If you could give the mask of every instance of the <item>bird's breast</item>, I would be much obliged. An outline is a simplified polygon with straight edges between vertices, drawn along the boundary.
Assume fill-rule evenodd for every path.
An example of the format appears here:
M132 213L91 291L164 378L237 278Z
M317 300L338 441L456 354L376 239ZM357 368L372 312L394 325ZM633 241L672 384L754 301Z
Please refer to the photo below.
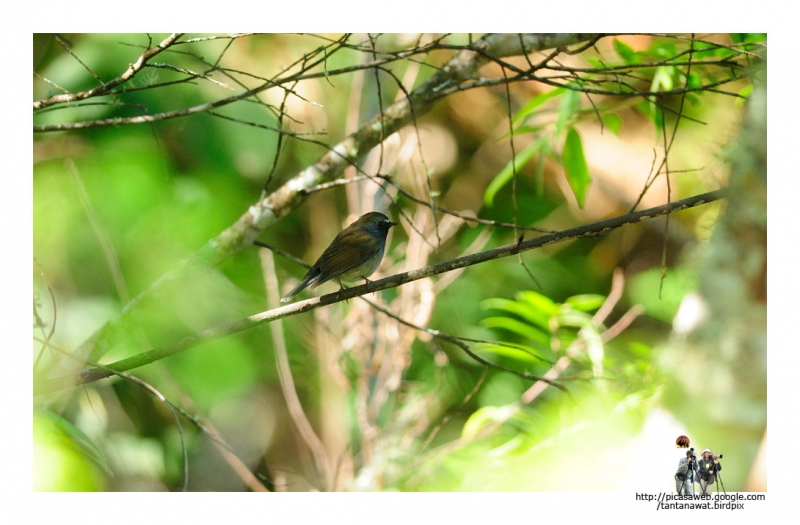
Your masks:
M382 253L377 256L368 259L361 264L343 273L339 278L340 279L349 282L355 282L367 278L375 272L380 265L382 258Z

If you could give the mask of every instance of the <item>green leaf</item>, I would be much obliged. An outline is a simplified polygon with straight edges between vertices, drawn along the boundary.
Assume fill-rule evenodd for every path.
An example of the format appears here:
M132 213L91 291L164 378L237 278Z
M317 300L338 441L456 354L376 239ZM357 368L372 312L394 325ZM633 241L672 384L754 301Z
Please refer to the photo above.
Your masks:
M674 86L673 77L674 68L662 66L656 69L651 85L651 91L655 92L660 91L668 91L672 90Z
M608 113L602 116L604 127L608 128L611 132L618 136L621 128L622 123L622 119L618 115L614 113Z
M548 320L551 315L551 311L544 311L540 309L534 308L527 304L521 302L498 298L493 298L482 301L481 306L484 309L496 309L515 314L536 325L548 331L549 325Z
M644 359L650 359L652 355L652 348L644 343L636 341L633 341L628 344L629 350L633 355L639 358Z
M488 328L499 328L504 329L521 336L531 341L540 343L549 347L550 341L549 335L529 324L509 317L490 317L482 321L483 325Z
M33 491L105 491L106 480L104 473L110 477L110 470L99 450L87 436L66 420L51 412L35 410L33 418Z
M704 42L697 42L694 44L695 50L692 56L696 59L703 59L708 58L715 57L718 47Z
M490 423L496 420L503 421L508 418L509 408L503 407L487 406L479 409L471 415L465 424L462 430L462 439L466 441L471 441L477 436L481 429L485 427Z
M56 435L60 433L63 438L70 440L75 445L80 448L81 453L88 459L89 459L107 475L111 477L112 473L101 451L88 436L64 418L54 413L47 411L40 411L35 414L44 417L49 418L58 428Z
M510 181L514 174L514 166L518 172L525 165L526 165L535 154L546 142L546 137L540 137L516 156L513 165L510 161L491 182L485 191L484 198L485 205L491 207L493 203L494 198L498 191Z
M579 134L574 128L570 127L568 131L562 155L562 160L568 181L580 208L584 206L586 195L591 179L584 156L582 146L582 142Z
M574 89L567 89L562 100L559 108L559 112L556 123L556 136L560 137L565 127L576 111L580 106L580 92ZM574 84L570 83L571 86L578 87Z
M482 351L505 357L525 363L534 363L539 364L543 362L552 363L547 359L543 357L532 347L525 345L514 345L516 348L500 345L487 343L476 347L476 351Z
M630 46L615 38L613 42L614 47L616 51L626 64L636 64L640 62L637 55Z
M602 305L605 300L604 296L596 294L582 294L569 297L565 302L574 308L581 311L588 312L597 310Z
M591 323L592 316L585 312L584 312L573 309L570 305L566 304L561 307L557 317L560 326L578 328L583 328Z
M517 113L513 120L513 125L525 119L528 116L538 107L548 100L561 94L565 91L565 88L557 88L550 91L535 96L524 105Z
M752 84L745 86L741 91L740 89L739 95L745 98L737 98L734 103L735 107L739 107L745 103L747 98L749 97L753 90L753 85Z
M688 87L695 88L702 86L702 78L697 74L693 72L692 71L689 75Z
M673 42L665 40L663 41L656 40L650 48L650 52L658 59L662 60L666 59L670 59L676 55L676 48Z
M766 41L767 37L767 33L731 33L730 36L734 43L757 42L762 42Z
M522 435L517 435L500 445L491 449L487 454L487 459L494 460L502 460L506 457L519 452L521 450L526 446L526 442Z
M532 291L524 291L517 293L516 300L529 304L535 311L538 311L549 317L558 314L558 305L545 295Z
M587 62L594 68L597 69L601 69L607 67L601 60L594 58L590 57L586 57Z
M524 134L535 133L539 132L549 126L547 125L521 125L516 129L514 134L518 136ZM510 133L506 133L503 137L507 137Z
M641 101L634 104L633 108L655 124L656 133L660 133L661 129L660 122L661 111L657 105L652 100L644 99Z

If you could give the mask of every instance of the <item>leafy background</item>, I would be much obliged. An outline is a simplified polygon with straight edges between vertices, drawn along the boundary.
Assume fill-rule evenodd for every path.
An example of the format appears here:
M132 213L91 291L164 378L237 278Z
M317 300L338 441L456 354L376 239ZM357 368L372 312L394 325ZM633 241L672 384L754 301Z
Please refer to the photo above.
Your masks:
M420 334L411 341L397 381L377 387L377 349L391 321L355 301L284 320L287 354L299 401L329 456L327 479L295 425L283 397L272 327L264 325L206 344L132 372L225 440L225 447L181 416L180 432L168 406L138 385L119 377L34 399L34 487L38 490L180 490L255 490L223 451L224 447L268 490L568 490L671 489L677 435L726 453L724 479L727 490L760 489L751 479L766 425L766 354L752 386L734 370L711 373L676 350L675 316L700 289L699 265L725 204L714 203L672 215L666 231L663 218L530 252L523 257L540 288L514 257L471 267L438 292L425 325L449 334L512 345L475 344L471 350L498 365L541 377L561 357L570 357L564 376L569 395L549 386L525 403L533 382L510 373L484 367L455 347ZM279 123L273 110L284 101L281 90L265 91L261 103L243 101L209 113L145 124L34 134L34 303L40 319L34 329L35 382L62 375L81 366L40 344L55 319L48 283L58 304L52 345L71 352L141 292L241 216L258 199L278 149L278 126L332 146L402 94L388 76L363 71L301 81L285 101L288 118ZM587 96L530 81L454 93L386 143L384 164L401 186L427 201L427 172L439 206L495 220L558 230L626 213L637 200L657 159L663 158L663 131L676 123L651 100ZM216 267L194 271L189 278L148 299L134 331L100 361L106 364L267 309L265 275L259 249L253 246ZM746 109L743 99L714 92L662 98L661 103L685 113L669 155L672 201L726 185L733 147ZM78 57L101 79L113 78L142 52L145 34L34 35L34 101L59 92L44 77L74 92L94 87L98 81L74 59ZM34 126L153 113L195 105L230 94L235 87L197 79L154 90L151 86L187 77L173 68L148 67L126 85L134 90L99 104L86 103L34 114ZM335 233L360 213L388 201L363 185L355 201L344 186L318 191L259 239L312 263ZM163 61L195 72L220 55L228 68L268 78L336 36L274 35L197 42ZM643 36L604 37L591 49L563 60L586 67L633 65L674 56L687 48L687 40ZM478 242L483 250L515 241L514 230L466 224L430 254L430 262L450 260ZM676 67L637 70L642 85L656 91L728 78L731 70ZM270 192L319 158L327 149L306 140L283 141ZM731 44L766 41L766 35L703 35L695 59L738 57ZM382 273L387 276L403 262L417 235L405 218L392 234ZM413 47L421 35L354 35L351 40L389 50ZM391 63L393 73L418 85L436 69L408 60ZM361 49L343 49L327 58L328 70L363 64L372 57ZM275 256L275 274L284 293L305 271L294 262ZM600 326L591 319L613 288L615 268L623 295ZM636 307L639 314L615 339L600 342L601 333ZM663 174L642 198L640 209L667 201ZM397 197L388 213L423 221L417 205ZM442 65L454 52L439 48L418 57L425 64ZM728 92L747 97L753 88L749 76L726 86ZM448 35L441 42L463 46L476 36ZM360 403L385 397L369 418ZM652 458L648 474L633 467L640 457ZM733 410L721 392L742 392ZM687 367L699 372L688 385L679 378ZM384 292L386 304L401 300L400 290ZM503 76L495 63L481 70L485 76ZM668 276L660 283L663 247ZM378 166L377 149L363 166ZM514 149L509 142L509 122L514 124ZM508 61L524 68L524 57Z

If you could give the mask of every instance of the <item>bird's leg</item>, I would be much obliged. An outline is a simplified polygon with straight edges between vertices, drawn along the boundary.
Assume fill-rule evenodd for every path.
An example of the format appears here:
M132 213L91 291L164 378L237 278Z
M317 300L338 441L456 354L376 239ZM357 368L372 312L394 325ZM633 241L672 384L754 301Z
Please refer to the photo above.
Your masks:
M340 286L339 294L343 293L347 288L343 283L342 281L337 279L337 281L336 281ZM349 304L349 299L345 299L345 302Z

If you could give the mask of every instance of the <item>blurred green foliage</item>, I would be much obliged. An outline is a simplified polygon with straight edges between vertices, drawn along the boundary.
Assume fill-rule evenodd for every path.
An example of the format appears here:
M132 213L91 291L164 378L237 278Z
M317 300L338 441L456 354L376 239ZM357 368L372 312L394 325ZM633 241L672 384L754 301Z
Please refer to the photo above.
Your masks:
M53 413L44 411L35 411L33 421L34 491L92 491L105 490L108 476L112 475L102 454L88 437L66 420Z
M488 341L470 345L484 359L520 372L543 376L575 344L565 381L569 395L549 386L528 405L519 401L533 383L511 373L486 369L455 346L420 337L414 341L396 389L376 414L376 426L366 430L356 390L371 391L381 366L352 351L354 337L341 322L356 304L328 307L324 316L301 315L284 320L287 353L301 405L327 446L341 439L357 481L364 452L374 446L382 463L369 464L384 488L414 490L604 490L603 462L624 461L624 452L613 448L637 436L669 377L654 364L683 298L697 288L691 252L710 234L697 223L716 220L717 210L675 214L666 238L662 226L634 225L602 237L578 240L527 253L521 258L542 285L538 292L518 259L508 258L474 266L435 295L435 307L427 325L446 333ZM205 113L153 123L34 134L34 252L56 297L58 315L52 345L72 352L134 298L244 214L260 195L277 151L277 110L284 96L269 91L261 96L272 106L244 101ZM480 218L558 230L625 212L643 185L653 148L661 146L661 113L651 100L588 99L573 88L542 89L522 83L511 86L516 157L511 163L505 88L459 92L419 118L420 128L441 129L454 142L453 163L430 174L430 183L445 208L474 211ZM35 399L35 490L178 490L183 482L182 448L176 425L165 405L140 388L116 377L77 390ZM287 410L276 368L271 326L263 326L205 344L133 371L202 424L211 422L248 469L288 490L319 488L305 447ZM102 360L111 362L268 309L261 261L255 248L244 250L217 267L198 269L145 300L134 331ZM391 103L400 91L387 74L381 76L380 104L373 70L358 79L355 74L320 77L293 87L301 97L288 97L283 127L331 145L352 131L351 117L361 124ZM151 67L135 77L118 95L33 114L35 125L150 114L202 104L241 89L186 76L175 68ZM34 69L71 93L96 86L98 81L59 44L58 37L104 81L119 75L142 51L147 35L34 35ZM307 35L260 35L234 40L206 40L158 58L157 62L201 72L225 51L225 66L267 79L330 40ZM317 193L259 238L311 263L350 213L344 187ZM742 108L731 100L689 94L686 114L709 121L700 132L681 122L672 169L698 169L691 147L715 142ZM248 488L203 430L182 418L192 490L242 490ZM644 45L620 38L603 40L602 57L590 50L581 59L593 67L640 65L678 55L686 42L653 38ZM643 87L657 91L698 85L724 73L703 67L663 66L639 69ZM268 191L272 191L327 151L318 144L286 138ZM637 164L635 182L597 168L600 139L624 149L644 135L648 139L626 149L614 166L646 149L644 168ZM482 237L485 226L464 226L432 256L432 263L456 257ZM61 376L81 365L35 342L34 357L43 351L35 379ZM614 268L624 267L629 281L619 304L599 326L591 319L609 292ZM328 72L372 58L365 36L360 50L348 49L331 55L323 66ZM647 312L611 342L600 341L601 333L637 303ZM34 269L35 299L47 326L33 331L42 340L54 317L45 284ZM675 177L673 198L703 191L713 184L693 173ZM396 227L386 258L403 259L410 239ZM305 270L276 256L277 278L283 286ZM392 50L414 45L414 35L383 35L376 44ZM495 229L481 250L517 241L513 230ZM728 48L697 43L695 57L734 57ZM321 340L345 332L334 360L320 352ZM417 57L426 64L441 65L453 51L442 48ZM661 247L668 242L670 269L659 298ZM34 100L62 92L40 78L34 82ZM580 468L586 475L577 481L553 483L555 473ZM399 198L390 213L414 217L411 204ZM418 65L413 60L391 64L399 79ZM413 80L416 87L437 70L426 65ZM698 423L696 432L711 441L719 437ZM468 35L451 35L446 44L466 44ZM760 42L761 36L740 36L733 42ZM664 103L675 110L681 102L674 94ZM360 98L350 99L360 81L364 86ZM344 431L339 436L327 420L335 420ZM374 333L381 333L377 315L371 319ZM393 289L383 296L392 301L401 295ZM611 448L612 456L600 458L596 451ZM754 450L755 434L742 447ZM353 480L338 487L362 488ZM342 390L334 401L331 384Z

